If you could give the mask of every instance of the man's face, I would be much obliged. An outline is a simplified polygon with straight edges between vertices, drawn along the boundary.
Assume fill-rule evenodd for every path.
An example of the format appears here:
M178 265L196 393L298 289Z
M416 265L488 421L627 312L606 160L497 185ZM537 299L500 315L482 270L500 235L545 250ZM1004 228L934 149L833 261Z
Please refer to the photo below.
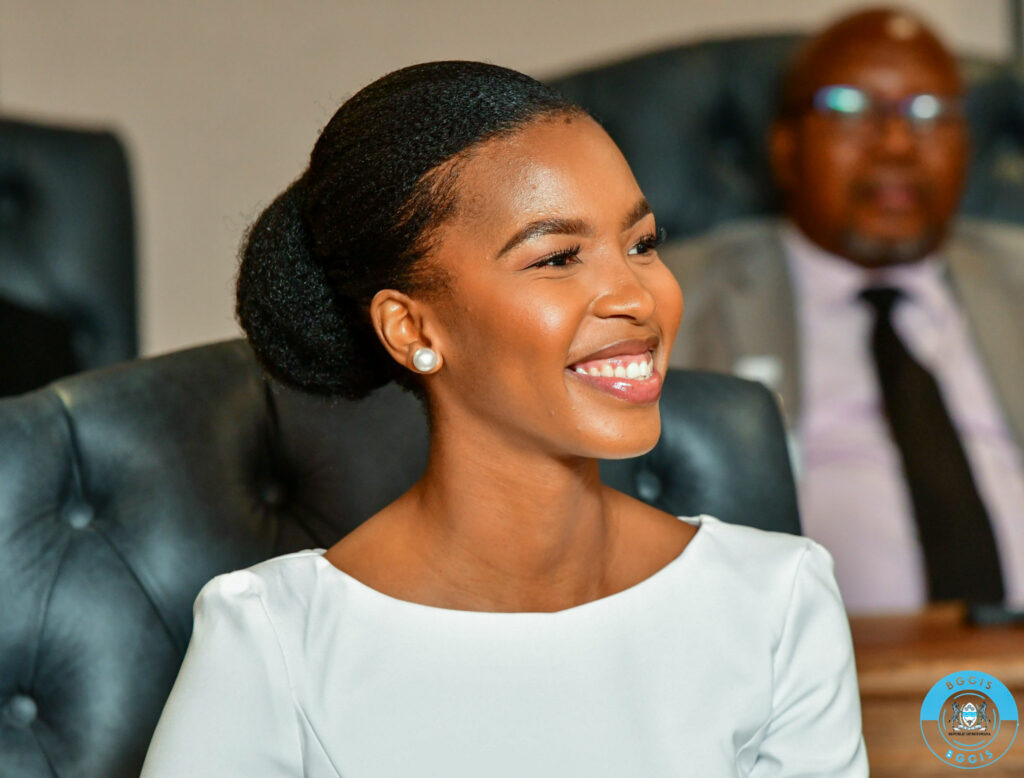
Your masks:
M877 109L853 116L810 105L794 116L779 121L772 132L772 154L777 176L786 196L788 215L809 238L826 250L869 268L919 259L934 250L944 238L962 192L967 154L967 139L963 118L953 115L934 121L916 123L898 109L916 95L929 95L955 103L960 96L960 84L951 60L943 59L932 49L881 39L837 48L819 62L804 91L811 96L826 86L849 86L861 91ZM856 100L857 93L850 90L846 97Z

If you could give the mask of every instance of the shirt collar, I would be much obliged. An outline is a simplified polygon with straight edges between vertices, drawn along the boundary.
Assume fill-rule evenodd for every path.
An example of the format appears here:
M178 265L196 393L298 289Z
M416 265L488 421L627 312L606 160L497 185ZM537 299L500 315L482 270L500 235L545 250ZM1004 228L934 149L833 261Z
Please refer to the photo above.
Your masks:
M902 289L916 304L933 311L946 304L949 291L944 281L944 263L939 255L934 253L916 262L869 270L825 250L814 243L793 224L785 221L780 236L790 264L791 275L804 305L830 307L856 302L858 293L869 285L890 285Z

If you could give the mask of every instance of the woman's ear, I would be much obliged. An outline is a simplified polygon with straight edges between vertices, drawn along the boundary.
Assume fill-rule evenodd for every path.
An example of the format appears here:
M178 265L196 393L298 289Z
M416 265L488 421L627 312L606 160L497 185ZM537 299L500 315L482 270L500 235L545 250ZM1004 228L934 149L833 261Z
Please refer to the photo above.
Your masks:
M438 344L429 331L430 309L404 293L391 289L384 289L375 294L369 306L369 314L378 338L396 362L415 372L423 372L413 364L413 357L418 350L425 347L434 350L437 355L436 366L427 372L436 372L440 367L443 358Z

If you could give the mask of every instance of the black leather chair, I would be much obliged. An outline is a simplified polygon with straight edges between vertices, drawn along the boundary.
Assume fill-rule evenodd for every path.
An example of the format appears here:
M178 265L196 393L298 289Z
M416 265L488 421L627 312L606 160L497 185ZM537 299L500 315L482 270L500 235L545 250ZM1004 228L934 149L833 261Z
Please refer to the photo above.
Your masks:
M113 133L54 127L3 118L0 122L0 395L16 394L37 387L63 375L130 359L137 354L134 237L129 171L123 147Z
M297 549L328 546L405 490L419 475L426 460L427 429L418 401L392 385L359 402L331 402L287 390L264 379L245 343L232 341L73 376L38 391L0 401L0 776L135 777L191 633L193 600L204 582L217 574ZM712 373L674 372L667 379L662 406L664 434L655 451L637 460L606 463L606 481L676 514L712 513L726 520L799 533L796 503L782 425L772 396L760 385Z
M782 205L772 180L765 137L776 108L782 71L803 37L791 34L741 37L684 44L547 80L596 115L624 152L659 219L673 240L695 235L732 219L776 214ZM967 117L974 145L961 212L969 216L1024 223L1024 73L1009 65L967 58L961 62L967 86Z

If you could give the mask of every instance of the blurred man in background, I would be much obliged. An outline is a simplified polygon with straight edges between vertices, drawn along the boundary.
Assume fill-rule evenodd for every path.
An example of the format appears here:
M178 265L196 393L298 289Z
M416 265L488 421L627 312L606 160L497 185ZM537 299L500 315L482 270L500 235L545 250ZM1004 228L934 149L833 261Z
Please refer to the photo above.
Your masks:
M686 312L672 362L759 377L779 392L793 439L804 532L831 550L847 607L854 612L916 609L928 602L953 599L1024 607L1024 265L1024 230L955 219L969 153L956 60L920 21L903 13L876 10L850 15L806 43L786 75L780 111L769 137L773 168L785 198L786 219L735 225L698 240L666 247L659 253L683 284Z

